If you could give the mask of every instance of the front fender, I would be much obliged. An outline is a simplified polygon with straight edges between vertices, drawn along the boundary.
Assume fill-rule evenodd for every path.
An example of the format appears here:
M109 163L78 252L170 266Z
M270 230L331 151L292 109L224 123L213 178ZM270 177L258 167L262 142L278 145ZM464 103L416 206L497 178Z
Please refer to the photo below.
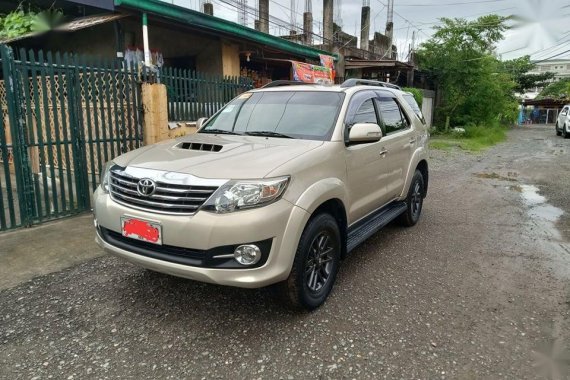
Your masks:
M338 199L345 205L347 205L348 197L347 191L344 182L337 178L325 178L311 185L303 192L295 203L297 206L302 208L311 214L322 204L327 201L333 199Z

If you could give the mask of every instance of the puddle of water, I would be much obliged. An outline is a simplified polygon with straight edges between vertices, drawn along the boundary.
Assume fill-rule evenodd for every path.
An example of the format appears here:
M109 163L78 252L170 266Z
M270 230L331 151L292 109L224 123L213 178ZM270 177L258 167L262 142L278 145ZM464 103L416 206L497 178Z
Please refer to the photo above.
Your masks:
M529 215L533 217L541 218L550 222L555 222L563 215L563 210L548 204L538 206L534 207L529 210Z
M530 185L519 185L520 189L520 192L524 202L529 206L533 206L539 204L545 203L546 199L543 195L538 194L539 190L536 186Z
M539 194L539 188L532 185L521 185L511 186L509 188L520 193L523 201L528 208L528 214L536 225L540 225L545 231L558 237L559 233L556 229L555 224L564 212L563 210L547 203L545 197Z

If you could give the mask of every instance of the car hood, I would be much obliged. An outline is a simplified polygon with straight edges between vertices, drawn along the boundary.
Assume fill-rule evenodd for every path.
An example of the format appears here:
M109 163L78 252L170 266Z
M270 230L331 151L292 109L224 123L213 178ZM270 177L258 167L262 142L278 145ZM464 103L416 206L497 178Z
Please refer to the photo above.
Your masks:
M282 138L205 134L198 133L174 140L171 140L136 150L123 155L114 160L117 165L190 174L201 178L234 179L263 178L270 172L287 162L323 145L322 141L303 140Z

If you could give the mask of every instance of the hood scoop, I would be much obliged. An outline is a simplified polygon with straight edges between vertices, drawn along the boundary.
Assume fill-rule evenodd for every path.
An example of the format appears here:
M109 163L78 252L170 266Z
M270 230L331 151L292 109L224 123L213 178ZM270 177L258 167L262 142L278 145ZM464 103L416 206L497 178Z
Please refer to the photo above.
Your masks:
M178 148L187 150L204 151L215 152L219 152L223 147L222 145L210 144L206 143L190 142L183 142L177 146Z

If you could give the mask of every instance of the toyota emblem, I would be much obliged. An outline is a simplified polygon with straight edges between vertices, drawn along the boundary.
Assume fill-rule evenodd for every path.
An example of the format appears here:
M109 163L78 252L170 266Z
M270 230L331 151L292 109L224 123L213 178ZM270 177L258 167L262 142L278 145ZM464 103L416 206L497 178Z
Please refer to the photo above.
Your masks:
M156 185L154 181L150 179L146 178L140 179L137 185L137 189L138 193L142 196L146 196L147 197L153 195L156 190Z

